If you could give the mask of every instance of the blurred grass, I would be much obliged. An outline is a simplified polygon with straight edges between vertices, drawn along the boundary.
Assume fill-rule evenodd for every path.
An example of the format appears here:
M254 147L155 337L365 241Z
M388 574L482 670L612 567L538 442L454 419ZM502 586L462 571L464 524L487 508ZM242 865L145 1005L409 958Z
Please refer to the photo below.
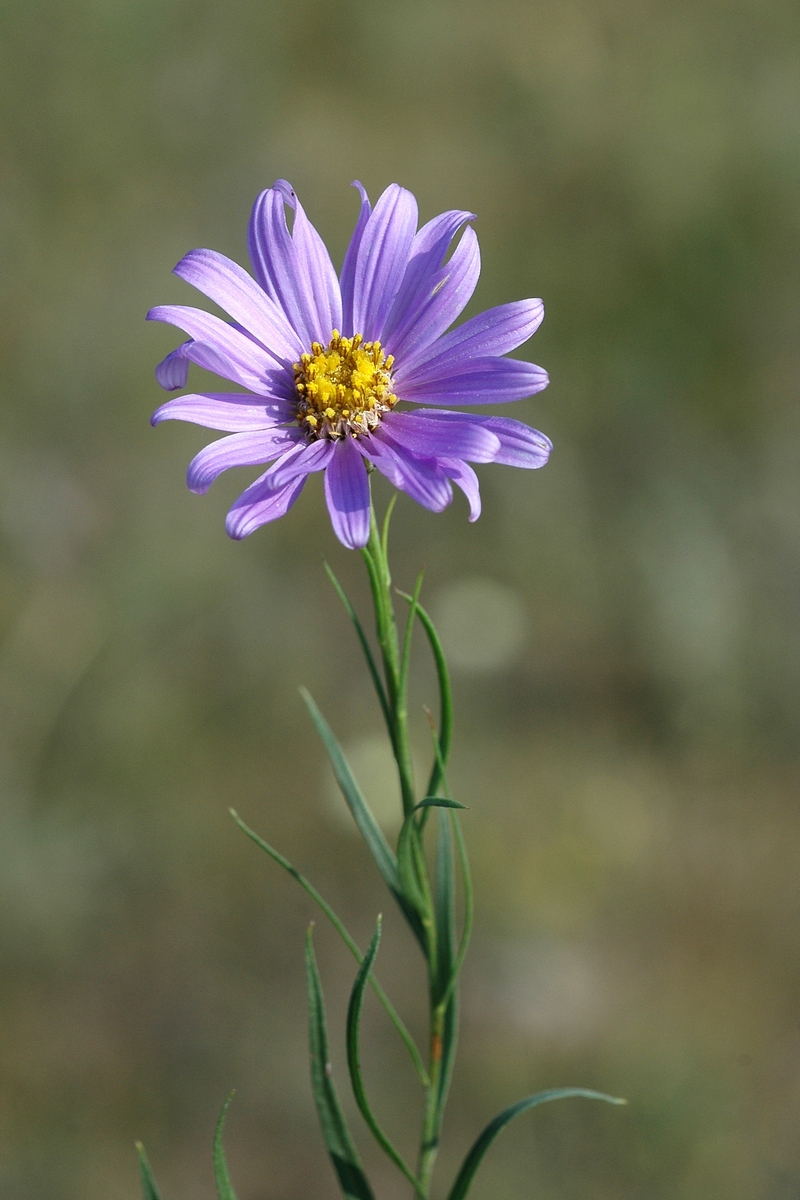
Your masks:
M207 244L243 261L245 223L256 191L286 175L340 261L358 205L347 184L359 176L374 195L393 179L415 190L425 219L450 206L474 209L485 265L474 308L541 294L549 315L527 354L551 370L551 389L512 410L554 438L554 460L541 474L482 469L485 516L469 527L462 504L437 517L401 500L394 522L396 579L407 586L424 564L428 598L444 614L488 579L525 614L527 631L504 661L458 672L453 785L466 803L481 918L465 986L465 1026L443 1166L451 1167L492 1112L531 1088L580 1083L630 1097L624 1113L574 1104L531 1115L496 1145L474 1192L483 1197L788 1200L800 1193L800 946L798 773L800 464L797 379L800 20L786 0L667 3L380 0L206 3L175 0L26 0L0 12L0 345L4 402L0 412L0 778L3 788L0 840L0 1191L10 1200L136 1198L134 1138L144 1139L166 1199L211 1199L210 1134L224 1095L238 1087L226 1136L240 1200L336 1194L317 1134L307 1081L301 939L310 908L231 826L231 804L314 879L365 942L383 898L361 851L329 804L324 765L295 689L305 682L349 743L366 746L379 728L349 629L320 569L323 554L363 604L358 563L334 543L314 485L287 519L238 546L225 540L222 514L244 480L222 480L204 501L184 490L185 464L207 435L190 427L148 428L159 397L151 371L176 334L143 325L150 304L195 299L168 271L186 249ZM416 1130L412 1083L377 1011L368 1012L369 1084L402 1143ZM419 979L412 953L389 919L382 968L405 1013ZM339 1027L353 969L323 929L318 950ZM402 1194L387 1169L370 1154L381 1196ZM418 668L417 704L433 696L431 672Z

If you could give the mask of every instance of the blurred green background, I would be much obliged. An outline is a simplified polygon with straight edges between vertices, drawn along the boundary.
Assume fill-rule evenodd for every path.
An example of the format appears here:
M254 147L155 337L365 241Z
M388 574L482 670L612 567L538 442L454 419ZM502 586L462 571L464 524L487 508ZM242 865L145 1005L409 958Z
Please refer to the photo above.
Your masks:
M452 655L458 722L451 774L473 855L479 917L464 987L464 1025L438 1193L476 1132L502 1106L532 1089L578 1083L629 1097L627 1111L570 1102L524 1117L491 1151L474 1200L796 1200L800 1195L800 450L797 239L800 172L800 10L789 0L460 0L7 0L0 13L0 269L2 372L0 630L0 1194L8 1200L135 1200L134 1138L145 1140L166 1200L212 1200L210 1137L223 1097L236 1086L227 1146L240 1200L302 1200L336 1195L308 1087L302 943L311 903L232 826L230 804L313 878L365 944L384 896L364 851L348 829L295 687L308 684L350 752L374 803L393 824L378 717L348 623L322 573L324 555L363 606L360 560L336 544L313 482L289 517L238 545L224 536L224 511L253 473L222 479L204 500L185 490L184 467L209 437L196 427L147 425L161 397L152 368L181 335L143 322L149 305L198 299L168 272L189 248L208 245L245 262L245 225L257 191L287 176L340 263L357 210L354 176L375 195L394 179L416 192L424 220L451 206L476 211L485 268L471 310L541 294L548 316L524 354L552 372L549 391L507 410L549 433L556 451L541 473L481 467L485 515L470 527L462 498L438 516L401 499L394 520L394 576L405 587L426 567L425 595ZM385 1121L409 1149L418 1119L413 1082L380 1011L367 1002L368 1082ZM340 1077L342 1025L354 966L326 927L316 926ZM414 1027L419 965L390 911L381 973ZM434 701L433 679L420 641L414 699L420 760L427 754L422 704ZM366 1149L380 1198L406 1195L390 1169Z

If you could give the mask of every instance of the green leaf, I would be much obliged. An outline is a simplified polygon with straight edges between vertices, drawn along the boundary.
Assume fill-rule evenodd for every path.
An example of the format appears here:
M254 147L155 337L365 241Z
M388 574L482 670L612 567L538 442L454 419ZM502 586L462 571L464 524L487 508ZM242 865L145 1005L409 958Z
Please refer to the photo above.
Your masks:
M328 563L324 562L325 570L349 617L354 626L365 657L371 678L379 700L390 738L394 736L393 724L384 685L379 673L374 657L364 630L352 604Z
M328 903L304 875L298 870L281 854L244 823L235 810L229 809L231 814L239 827L257 846L265 852L293 878L297 881L327 917L359 964L363 961L363 956L357 944L343 923ZM411 1035L383 989L372 973L368 980L408 1050L417 1073L424 1086L428 1086L429 1080L418 1048Z
M381 546L382 556L388 567L388 545L389 525L398 496L396 491L392 496L387 507L382 526L381 541Z
M139 1161L140 1173L144 1197L144 1200L161 1200L159 1192L156 1186L146 1154L142 1143L137 1142L136 1145Z
M400 890L395 857L385 837L361 792L337 740L310 694L304 687L300 691L327 752L337 781L358 828L363 837L386 884L395 893Z
M455 819L451 812L443 811L440 815L436 853L435 906L437 937L436 1000L446 1005L442 1032L441 1063L437 1092L437 1128L446 1103L453 1072L458 1036L458 998L454 987L456 971L456 882L454 864L453 829Z
M418 600L423 581L423 575L421 572L417 579L406 622L400 665L398 689L398 699L405 709L414 625L418 604Z
M436 1101L439 1125L447 1100L454 1070L459 1031L459 998L457 992L451 987L448 997L442 1033L442 1054Z
M464 923L459 947L452 970L449 984L443 1000L449 1000L449 992L454 991L468 948L472 930L474 914L474 897L471 874L465 843L457 815L451 814L451 826L454 831L457 845L462 876L464 893Z
M301 693L328 754L335 776L357 826L369 849L382 877L400 906L405 917L423 948L426 944L425 934L414 909L407 902L399 880L397 861L385 837L361 792L338 742L307 689L301 688Z
M467 810L468 806L449 797L428 796L415 806L415 811L418 809L434 807L445 809L450 809Z
M323 994L313 948L311 928L306 938L306 962L309 1002L309 1031L312 1089L324 1140L342 1191L347 1200L374 1200L373 1193L363 1170L339 1103L333 1083L329 1059Z
M417 603L415 613L422 624L429 641L437 674L440 696L440 718L439 741L443 763L447 763L452 735L453 719L452 692L446 660L442 646L434 625L427 611ZM427 789L429 795L435 794L441 782L442 774L442 766L437 758L433 766ZM398 592L410 605L414 598L407 593Z
M381 916L377 921L375 933L356 978L348 1007L346 1035L348 1066L354 1095L358 1106L369 1128L379 1145L412 1184L423 1200L424 1196L416 1177L381 1128L370 1107L366 1094L361 1070L359 1036L360 1020L367 980L379 946L381 933Z
M436 865L434 907L437 933L436 1002L443 996L449 986L456 954L455 941L455 880L452 826L449 813L444 812L440 814L436 854Z
M432 903L425 859L421 843L419 830L412 811L405 819L398 838L398 874L403 896L416 915L425 933L423 948L428 955L432 951L435 941L435 935L432 916Z
M213 1144L213 1162L216 1185L219 1200L238 1200L229 1176L223 1145L223 1131L226 1115L234 1094L232 1091L224 1104L217 1123Z
M573 1088L564 1088L546 1091L529 1096L510 1106L501 1113L485 1128L468 1153L449 1195L447 1200L464 1200L477 1170L486 1152L494 1140L506 1125L517 1116L534 1107L555 1100L576 1097L599 1100L616 1105L626 1104L625 1100L587 1089Z

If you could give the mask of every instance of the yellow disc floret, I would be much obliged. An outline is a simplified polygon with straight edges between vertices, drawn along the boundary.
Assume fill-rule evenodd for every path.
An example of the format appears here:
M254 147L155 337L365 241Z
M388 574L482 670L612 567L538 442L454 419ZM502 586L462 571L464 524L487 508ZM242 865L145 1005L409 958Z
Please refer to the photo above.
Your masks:
M379 342L365 342L359 333L348 339L334 329L327 348L316 341L294 366L297 416L299 423L312 438L340 438L349 433L355 436L368 433L377 426L383 415L393 407L397 400L391 389L392 355L385 356Z

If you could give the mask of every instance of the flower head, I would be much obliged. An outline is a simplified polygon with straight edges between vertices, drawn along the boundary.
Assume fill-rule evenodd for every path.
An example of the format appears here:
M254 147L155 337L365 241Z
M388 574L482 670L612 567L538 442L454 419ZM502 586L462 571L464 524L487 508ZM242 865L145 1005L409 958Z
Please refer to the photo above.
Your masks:
M247 389L246 393L190 393L163 404L151 420L180 419L229 433L201 450L189 466L188 487L201 494L229 466L268 466L234 503L226 519L229 536L241 538L289 511L311 472L325 471L325 499L337 537L349 548L366 545L370 519L368 464L431 511L440 511L452 500L452 482L465 491L472 521L481 513L478 481L470 462L492 462L534 469L546 463L552 445L544 435L517 420L447 410L448 405L470 406L515 401L545 388L547 373L533 364L503 357L531 337L544 316L541 300L525 300L493 308L447 332L471 298L481 270L478 245L468 212L448 211L417 230L417 203L409 191L391 184L373 207L360 183L361 211L338 278L324 244L287 183L281 180L257 198L247 234L255 279L227 257L204 248L188 253L174 270L232 316L231 323L193 307L154 307L147 317L176 325L190 336L157 367L157 380L167 391L185 387L191 361ZM295 212L291 233L286 220L287 204ZM398 411L401 401L422 407ZM462 234L446 263L448 252L458 232Z

